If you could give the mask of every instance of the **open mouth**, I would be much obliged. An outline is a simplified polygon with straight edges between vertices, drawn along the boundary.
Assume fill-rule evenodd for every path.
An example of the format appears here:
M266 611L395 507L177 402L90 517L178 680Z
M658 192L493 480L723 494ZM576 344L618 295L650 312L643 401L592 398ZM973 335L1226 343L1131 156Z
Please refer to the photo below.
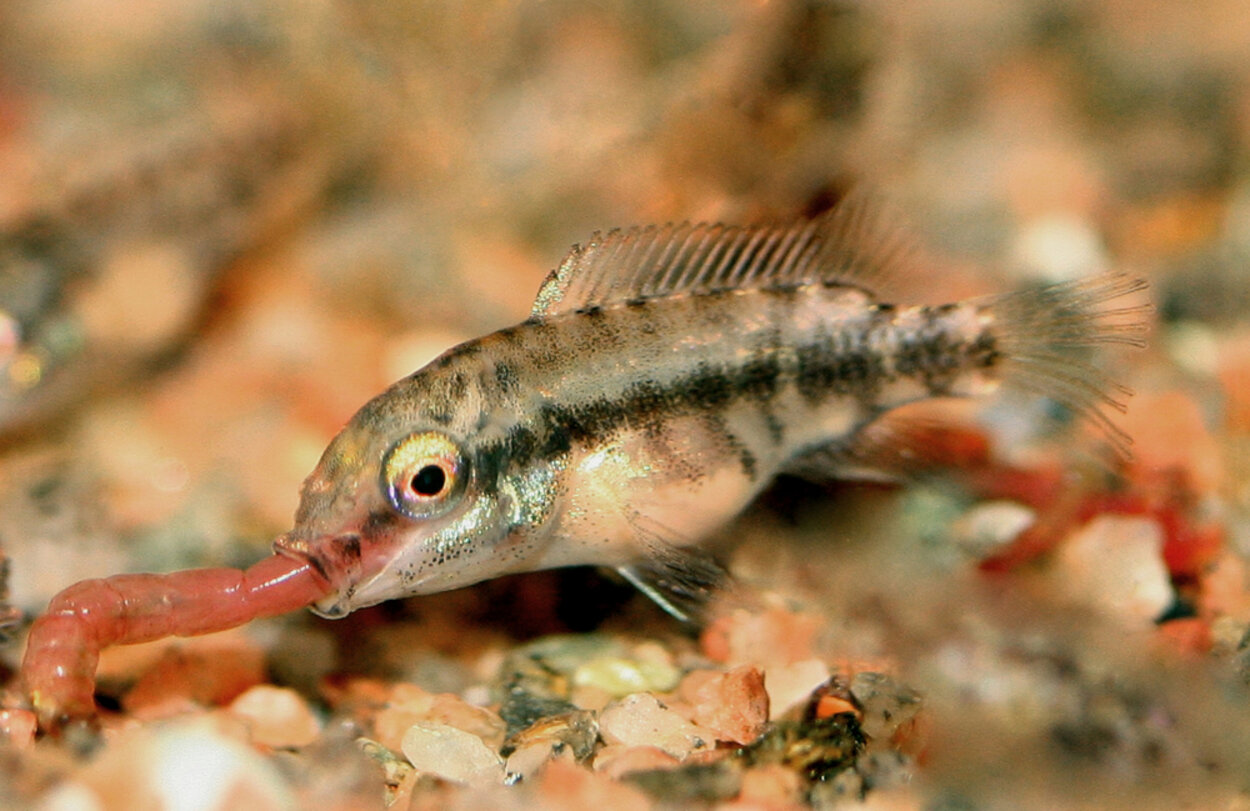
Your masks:
M293 532L278 537L273 544L274 551L282 556L308 564L325 586L326 596L309 606L314 613L327 618L338 618L344 616L352 610L351 599L356 590L356 582L361 574L360 545L359 535L352 534L319 538L311 541L294 537Z
M310 605L309 609L315 614L324 618L335 619L344 617L352 611L350 600L353 590L350 586L347 591L330 595Z

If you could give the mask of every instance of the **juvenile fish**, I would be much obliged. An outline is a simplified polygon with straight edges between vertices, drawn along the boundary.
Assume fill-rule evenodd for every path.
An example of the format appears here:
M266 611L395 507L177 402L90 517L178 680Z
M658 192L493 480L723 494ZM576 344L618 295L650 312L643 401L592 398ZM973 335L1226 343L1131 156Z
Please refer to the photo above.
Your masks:
M456 347L367 403L330 445L305 484L293 531L276 541L276 551L312 565L332 587L313 609L332 618L387 599L443 591L509 573L584 564L614 567L672 613L684 618L718 571L695 551L698 543L737 514L780 472L836 473L852 456L866 426L900 405L927 398L981 396L1008 382L1046 394L1101 424L1114 443L1124 442L1099 407L1122 407L1113 387L1080 355L1098 343L1138 344L1141 325L1107 317L1141 312L1132 306L1110 311L1104 304L1144 288L1144 282L1117 274L1037 290L937 306L901 306L874 298L872 282L912 269L873 207L858 195L821 219L778 228L684 225L612 231L576 248L542 286L527 321Z
M1121 406L1117 392L1082 356L1099 343L1139 344L1141 307L1107 304L1143 288L1142 281L1118 275L940 306L905 306L879 301L869 290L876 281L914 269L861 196L817 220L780 228L685 225L608 232L575 249L543 285L528 320L455 348L366 404L331 443L304 486L293 530L275 541L275 553L246 570L202 569L159 575L122 575L79 583L59 593L31 628L21 670L24 691L44 728L94 714L94 673L102 647L215 631L304 606L331 618L383 600L450 589L508 573L580 564L614 567L676 617L696 613L723 573L697 545L733 517L780 472L835 476L872 458L865 450L875 422L902 404L929 398L980 396L1008 383L1048 395L1101 425L1115 446L1126 443L1100 409Z

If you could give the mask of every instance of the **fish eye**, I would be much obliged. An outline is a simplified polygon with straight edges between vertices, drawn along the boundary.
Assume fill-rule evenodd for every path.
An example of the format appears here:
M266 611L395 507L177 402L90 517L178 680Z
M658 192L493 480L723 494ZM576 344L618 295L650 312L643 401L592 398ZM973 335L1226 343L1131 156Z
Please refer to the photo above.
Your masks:
M430 518L449 510L463 489L467 476L467 466L457 444L449 437L439 432L426 431L411 434L394 444L384 455L381 474L381 486L392 507L401 513L413 518Z
M419 496L428 497L438 496L444 489L448 481L447 476L442 466L438 464L429 464L422 467L412 478L409 484L412 491Z

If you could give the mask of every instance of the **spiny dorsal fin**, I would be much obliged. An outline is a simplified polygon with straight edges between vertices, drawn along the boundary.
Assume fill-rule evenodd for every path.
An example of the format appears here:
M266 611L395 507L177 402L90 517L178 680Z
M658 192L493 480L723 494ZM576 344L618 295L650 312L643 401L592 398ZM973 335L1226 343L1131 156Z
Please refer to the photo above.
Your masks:
M558 269L548 276L538 293L530 317L541 318L639 299L649 299L678 294L703 294L726 290L785 288L817 283L851 285L867 289L906 263L912 247L871 194L855 189L832 210L819 218L782 226L736 226L708 223L639 227L594 234L588 244L575 246Z

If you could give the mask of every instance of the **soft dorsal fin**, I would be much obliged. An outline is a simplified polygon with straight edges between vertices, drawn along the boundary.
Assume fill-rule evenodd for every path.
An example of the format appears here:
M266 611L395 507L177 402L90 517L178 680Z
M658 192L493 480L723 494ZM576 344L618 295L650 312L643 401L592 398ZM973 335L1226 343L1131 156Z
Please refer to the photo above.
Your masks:
M588 244L575 246L557 270L549 275L538 292L530 317L541 318L639 299L657 298L677 294L703 294L726 290L782 288L813 284L846 284L868 289L903 265L911 255L911 243L890 220L872 195L855 189L825 216L782 226L736 226L708 223L639 227L594 234Z

